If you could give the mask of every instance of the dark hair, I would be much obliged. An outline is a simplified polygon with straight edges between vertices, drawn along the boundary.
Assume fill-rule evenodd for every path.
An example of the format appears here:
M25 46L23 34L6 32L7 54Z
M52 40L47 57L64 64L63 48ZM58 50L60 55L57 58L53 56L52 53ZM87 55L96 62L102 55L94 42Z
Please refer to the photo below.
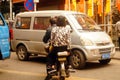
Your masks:
M66 24L65 17L63 16L58 16L57 21L57 26L66 26Z
M50 18L49 22L50 22L51 25L56 24L56 19L54 18Z

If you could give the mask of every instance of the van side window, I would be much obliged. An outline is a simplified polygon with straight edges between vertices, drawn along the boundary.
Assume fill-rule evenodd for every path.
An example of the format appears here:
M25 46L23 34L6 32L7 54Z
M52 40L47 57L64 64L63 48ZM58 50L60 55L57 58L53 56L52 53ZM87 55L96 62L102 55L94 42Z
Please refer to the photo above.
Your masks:
M0 26L3 26L4 24L4 23L1 16L0 17Z
M50 25L49 21L50 17L36 17L34 20L34 24L33 29L36 30L46 30L49 26Z
M16 26L17 29L30 29L30 24L31 18L29 17L17 17Z

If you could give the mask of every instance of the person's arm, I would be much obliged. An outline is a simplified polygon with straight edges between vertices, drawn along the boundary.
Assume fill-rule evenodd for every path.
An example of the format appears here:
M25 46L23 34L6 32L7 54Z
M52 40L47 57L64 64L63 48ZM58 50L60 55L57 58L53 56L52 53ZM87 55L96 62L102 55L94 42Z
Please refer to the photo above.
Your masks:
M46 43L49 41L51 34L51 29L48 29L46 32L44 37L43 38L43 42Z

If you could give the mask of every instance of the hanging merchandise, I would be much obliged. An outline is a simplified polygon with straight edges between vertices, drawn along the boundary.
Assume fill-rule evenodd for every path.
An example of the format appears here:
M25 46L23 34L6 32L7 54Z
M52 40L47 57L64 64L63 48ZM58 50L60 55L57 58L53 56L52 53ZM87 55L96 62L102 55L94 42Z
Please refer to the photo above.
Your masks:
M105 14L106 14L110 13L111 9L111 0L106 0L106 5Z
M116 6L120 12L120 0L116 0Z
M98 4L97 2L98 8L98 13L101 17L102 16L103 10L103 0L98 0Z
M76 11L76 0L72 0L71 10L74 11Z
M79 11L85 13L85 0L80 0L79 5Z
M69 3L70 0L65 0L65 5L64 10L69 10L70 4L69 6L70 1Z

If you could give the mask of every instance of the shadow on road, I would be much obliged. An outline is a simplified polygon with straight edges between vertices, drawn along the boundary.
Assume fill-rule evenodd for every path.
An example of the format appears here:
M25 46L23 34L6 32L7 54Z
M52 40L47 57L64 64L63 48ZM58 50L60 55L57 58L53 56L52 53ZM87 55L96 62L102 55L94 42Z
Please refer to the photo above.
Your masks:
M120 58L115 57L111 59L120 60Z
M44 63L46 64L46 57L30 57L29 61L33 62Z
M106 67L110 66L112 64L107 64L105 65L101 64L98 62L87 62L85 68L82 70L86 70L90 69L88 70L92 69L96 69Z
M110 66L111 64L110 63L105 65L101 64L98 62L87 62L85 68L81 70L95 69L106 67ZM31 57L29 61L34 62L46 64L46 57L32 57L32 59Z

